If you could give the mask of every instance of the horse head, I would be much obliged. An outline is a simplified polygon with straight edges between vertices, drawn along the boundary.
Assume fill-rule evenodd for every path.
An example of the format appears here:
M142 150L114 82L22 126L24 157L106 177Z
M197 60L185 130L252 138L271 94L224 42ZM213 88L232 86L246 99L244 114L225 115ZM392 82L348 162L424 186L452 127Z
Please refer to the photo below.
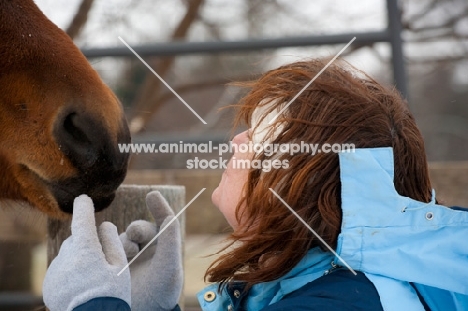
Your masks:
M32 0L0 0L0 199L25 201L53 218L64 218L73 211L73 199L84 192L93 199L96 211L102 210L112 202L116 189L123 180L127 171L128 155L120 152L117 144L130 142L130 136L121 104L111 90L103 82L84 56L67 35L44 16Z

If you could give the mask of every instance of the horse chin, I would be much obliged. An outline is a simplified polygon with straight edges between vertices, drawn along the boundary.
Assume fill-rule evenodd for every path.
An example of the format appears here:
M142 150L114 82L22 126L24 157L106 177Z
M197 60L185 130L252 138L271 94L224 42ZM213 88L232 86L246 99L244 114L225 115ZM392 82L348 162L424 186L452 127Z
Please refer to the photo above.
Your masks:
M35 172L24 165L19 165L15 171L15 180L18 184L18 193L13 193L11 197L6 197L15 200L29 203L33 207L44 213L49 217L57 219L66 219L71 217L61 210L56 199L50 190L50 188L47 182Z

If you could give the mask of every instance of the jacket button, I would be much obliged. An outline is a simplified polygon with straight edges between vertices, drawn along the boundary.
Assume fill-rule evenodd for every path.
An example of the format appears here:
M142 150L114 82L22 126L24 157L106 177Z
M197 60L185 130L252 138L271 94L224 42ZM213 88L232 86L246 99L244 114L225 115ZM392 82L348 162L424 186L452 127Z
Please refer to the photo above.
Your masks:
M240 296L240 291L239 290L235 290L233 294L234 294L235 298L239 298Z
M216 295L213 291L209 291L204 294L204 300L208 302L212 302L216 297Z
M435 217L434 216L432 212L427 212L426 214L426 218L427 220L431 220Z

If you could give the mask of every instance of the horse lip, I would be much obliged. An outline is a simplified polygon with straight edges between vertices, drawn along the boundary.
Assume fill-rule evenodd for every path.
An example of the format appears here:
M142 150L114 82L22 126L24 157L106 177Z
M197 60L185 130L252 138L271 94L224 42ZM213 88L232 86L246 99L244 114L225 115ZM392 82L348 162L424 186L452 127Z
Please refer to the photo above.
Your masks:
M65 187L59 182L54 183L49 183L49 187L61 210L66 213L71 214L73 213L73 203L75 198L81 194L85 194L89 196L93 201L95 212L98 212L108 207L115 197L115 191L103 193L101 192L97 194L87 191L83 189L79 189L75 192L76 191L70 191L70 187Z
M36 182L41 183L46 186L46 187L56 202L60 210L68 214L73 214L73 204L75 198L82 194L87 194L93 201L95 212L101 211L108 207L111 204L115 197L118 185L115 187L108 184L107 185L101 184L101 187L97 185L93 187L88 187L88 182L79 177L74 177L61 180L47 180L41 176L25 164L21 164L21 166L36 178Z

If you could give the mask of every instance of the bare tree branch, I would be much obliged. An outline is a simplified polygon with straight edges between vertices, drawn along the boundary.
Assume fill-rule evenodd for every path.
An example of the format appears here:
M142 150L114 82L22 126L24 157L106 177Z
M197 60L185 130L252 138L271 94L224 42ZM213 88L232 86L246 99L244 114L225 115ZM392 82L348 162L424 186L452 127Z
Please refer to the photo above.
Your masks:
M438 2L437 0L431 0L417 15L413 15L410 17L412 18L402 22L405 29L407 28L411 28L412 26L413 25L421 20L434 9L437 8Z
M138 126L134 126L135 123L130 122L130 128L132 132L138 132L142 130L157 110L162 105L157 100L159 96L161 84L159 80L150 72L148 72L144 82L138 93L137 97L133 104L133 115L132 120L138 119ZM197 20L199 10L204 1L205 0L188 0L187 3L188 7L185 15L182 19L172 35L173 40L181 39L185 37L194 21ZM174 57L166 57L162 62L156 63L154 60L149 63L158 73L162 77L164 77L172 66L175 59ZM141 111L145 111L145 114L141 114Z
M430 25L425 25L421 27L416 28L411 25L413 24L408 24L408 29L414 32L426 31L435 29L448 28L453 28L455 25L457 23L462 19L466 18L468 14L468 5L467 7L466 7L459 13L450 17L442 23Z
M88 15L90 11L93 4L94 0L82 0L82 1L76 13L69 26L67 27L66 32L72 39L76 38L78 36L85 25L87 21Z
M250 77L245 76L230 79L229 80L225 79L216 79L204 81L192 84L188 84L180 86L174 89L178 94L182 94L187 92L191 92L195 90L199 91L206 88L214 87L218 87L221 85L225 85L230 82L235 81L246 81L252 78ZM158 101L164 102L168 100L173 98L172 92L168 91L163 93L158 97Z

